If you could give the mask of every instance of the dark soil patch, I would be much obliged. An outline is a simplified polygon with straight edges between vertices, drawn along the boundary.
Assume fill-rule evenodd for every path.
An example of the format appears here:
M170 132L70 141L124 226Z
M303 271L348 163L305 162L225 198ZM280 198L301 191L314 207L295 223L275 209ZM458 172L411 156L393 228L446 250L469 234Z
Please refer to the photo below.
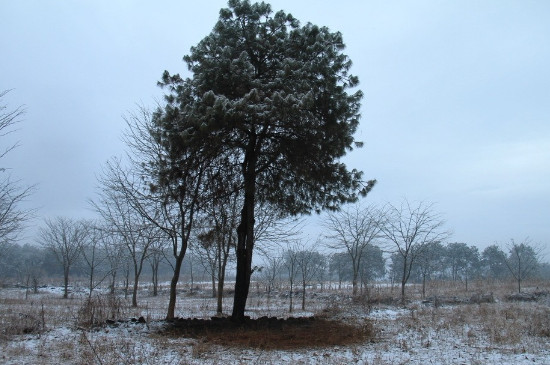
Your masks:
M179 319L168 322L161 334L196 338L211 344L234 347L260 348L265 350L307 348L357 344L374 339L374 332L371 322L366 322L361 326L355 326L341 322L316 317L280 319L273 317L263 317L256 319L247 319L242 323L236 323L227 318L220 318L214 317L210 320L196 319Z

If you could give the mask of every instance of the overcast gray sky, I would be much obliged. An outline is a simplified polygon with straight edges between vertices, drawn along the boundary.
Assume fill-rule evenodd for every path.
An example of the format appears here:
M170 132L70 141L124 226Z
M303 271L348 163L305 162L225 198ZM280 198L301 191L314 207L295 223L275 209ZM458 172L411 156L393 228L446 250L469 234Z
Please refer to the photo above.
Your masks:
M364 170L366 178L376 178L379 182L366 201L380 204L387 202L398 204L401 199L434 201L454 233L451 240L483 246L529 236L535 243L550 244L550 2L545 0L443 1L366 1L271 0L273 10L286 10L304 23L311 22L342 33L364 96L361 126L356 138L366 144L345 158L349 166ZM136 104L153 105L162 92L155 86L163 71L187 73L182 57L212 29L226 0L192 1L122 1L0 0L0 89L14 89L5 99L13 109L23 103L28 109L16 137L22 144L3 161L25 184L37 184L37 190L27 204L38 208L36 226L45 218L57 216L91 217L86 199L94 197L97 176L106 160L124 153L121 135L124 128L123 114L136 109Z

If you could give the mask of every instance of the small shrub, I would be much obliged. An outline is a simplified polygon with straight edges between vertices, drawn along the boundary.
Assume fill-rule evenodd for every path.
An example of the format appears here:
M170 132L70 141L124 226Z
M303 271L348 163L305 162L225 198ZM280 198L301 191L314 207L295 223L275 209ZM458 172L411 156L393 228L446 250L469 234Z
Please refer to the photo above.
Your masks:
M33 314L19 313L19 314L10 316L6 318L4 322L2 331L4 335L20 335L25 334L40 333L43 328L41 318Z
M31 334L41 334L45 329L45 321L44 308L43 306L38 310L28 311L24 313L23 312L17 313L11 312L2 314L0 318L0 339L7 339L12 336L16 335Z
M102 296L98 295L94 297L88 297L84 302L78 311L77 316L77 324L84 327L91 327L104 325L108 319L114 321L119 319L123 314L123 305L121 299L113 295Z
M529 326L529 334L535 336L545 337L550 338L550 309L546 308L542 308L538 310L537 309L536 314L529 316L530 321Z
M192 354L193 358L200 358L204 356L205 354L209 352L211 345L209 345L206 341L200 340L199 339L192 347Z

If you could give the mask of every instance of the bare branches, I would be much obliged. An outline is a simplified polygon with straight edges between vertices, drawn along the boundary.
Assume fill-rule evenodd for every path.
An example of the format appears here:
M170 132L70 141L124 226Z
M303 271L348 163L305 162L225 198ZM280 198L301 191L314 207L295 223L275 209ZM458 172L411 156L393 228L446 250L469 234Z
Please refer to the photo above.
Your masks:
M107 229L121 238L133 263L134 273L134 285L132 299L132 306L137 307L137 294L139 278L145 261L149 254L149 247L161 239L156 225L151 222L150 216L145 214L146 205L141 205L136 197L140 194L138 184L132 179L132 175L122 168L118 159L107 165L104 174L100 179L100 190L98 200L90 203L107 224Z
M1 178L0 176L0 258L3 252L17 241L26 221L32 216L33 211L20 209L20 205L32 192L35 187L21 187L21 182L17 180L12 180L4 165L0 169ZM19 122L21 117L25 111L23 107L19 107L13 110L9 111L7 105L2 102L2 99L10 90L0 91L0 137L5 137L15 131L12 127ZM19 145L15 142L2 150L0 150L0 159Z
M16 108L10 111L7 105L0 102L0 137L5 137L16 130L10 129L20 121L20 117L25 113L25 108L22 106ZM0 158L4 157L5 155L18 146L17 142L10 145L0 152ZM10 90L0 91L0 100L7 94ZM6 168L2 168L3 171Z
M361 207L360 203L336 213L330 213L322 224L327 232L326 238L329 240L326 245L329 248L338 250L345 249L351 259L353 271L352 283L353 285L353 295L357 295L359 271L361 266L361 261L366 258L366 252L369 245L372 245L381 238L384 221L383 220L382 212L374 206Z
M530 239L526 238L521 243L517 243L512 238L507 246L509 253L508 257L504 262L510 273L517 282L518 292L521 292L521 285L522 281L534 274L538 270L540 262L540 256L542 249L533 245Z
M284 251L283 255L284 265L288 271L288 275L290 286L290 290L289 297L290 301L289 306L289 312L293 312L293 289L295 280L299 280L302 285L302 310L305 310L306 285L317 276L319 276L326 266L326 261L324 256L315 250L314 249L312 244L296 241L288 245L288 249Z
M399 207L388 204L385 215L386 217L382 230L386 238L394 247L393 251L402 258L401 292L402 300L405 298L405 286L410 276L413 264L419 255L431 244L444 241L451 234L447 231L443 230L444 221L440 213L435 212L433 203L421 202L415 205L411 205L408 200L404 199Z
M443 230L444 221L440 213L435 212L433 203L420 202L415 206L411 206L408 200L404 200L399 207L388 204L385 216L386 216L383 228L383 232L385 236L390 242L394 244L397 252L402 255L407 255L412 254L417 255L424 245L433 242L441 242L450 236L450 232Z
M16 242L19 238L19 236L24 227L25 223L32 217L33 212L30 210L23 210L19 208L19 205L28 198L33 191L35 187L26 187L22 188L19 181L12 181L9 176L0 181L0 257L2 253L2 247L6 247Z
M46 226L39 229L39 243L45 248L51 251L55 256L58 262L63 266L64 278L64 299L68 298L68 286L70 269L77 259L81 252L81 248L85 243L88 237L88 229L82 221L77 221L62 217L58 217L54 219L47 219L45 222Z
M191 144L182 141L179 120L172 120L164 116L162 111L151 112L143 107L139 107L137 112L126 116L127 128L124 139L129 149L127 155L127 167L121 160L115 159L108 162L100 179L99 201L91 203L95 208L117 231L131 247L141 233L150 230L155 232L152 237L143 239L163 242L170 241L173 258L170 262L174 271L171 284L167 318L173 318L175 313L176 289L182 265L197 216L204 213L211 196L212 189L210 175L223 175L224 164L215 164L211 147L206 140ZM140 268L145 256L138 258L131 254L134 261L135 275L139 275ZM143 246L139 252L144 254L150 247Z
M266 256L266 253L274 250L274 245L279 247L292 241L301 233L304 223L302 218L291 216L285 216L278 211L273 205L267 204L258 204L255 213L254 239L257 245L257 249Z

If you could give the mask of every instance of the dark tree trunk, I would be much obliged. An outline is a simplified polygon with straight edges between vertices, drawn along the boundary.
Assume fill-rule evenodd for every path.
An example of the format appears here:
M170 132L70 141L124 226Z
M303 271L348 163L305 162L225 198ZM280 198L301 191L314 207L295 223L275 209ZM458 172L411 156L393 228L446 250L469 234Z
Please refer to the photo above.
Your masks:
M141 261L138 266L137 262L134 260L134 279L132 297L132 307L136 307L138 306L137 301L137 295L139 287L139 280L141 272L143 262L143 258L142 257Z
M221 315L223 312L223 289L224 281L220 274L220 278L218 281L217 300L217 313Z
M113 270L111 274L110 292L110 294L114 294L115 293L116 275L117 274L116 270Z
M180 253L176 258L173 275L170 285L170 294L166 320L173 320L175 317L175 311L177 292L177 285L178 283L184 255Z
M237 260L236 277L232 319L239 322L244 321L244 315L249 289L251 272L251 268L248 263L250 260L248 256L249 249L246 247L248 239L247 234L248 231L247 226L248 221L246 205L246 198L245 200L245 206L242 212L242 220L237 229L238 237L236 255Z
M401 301L404 306L405 303L405 288L407 280L407 268L408 270L407 263L407 257L406 255L403 259L404 264L403 267L403 271L401 281Z
M158 272L154 272L153 275L153 296L158 296Z
M222 315L223 311L223 294L224 290L225 274L226 267L228 255L224 254L223 260L221 257L221 264L219 272L218 284L217 301L217 313Z
M303 281L302 290L303 288L302 297L302 307L301 305L302 310L305 310L306 294L306 283L307 282Z
M139 276L136 274L135 273L134 279L132 295L132 307L134 307L134 308L138 306L137 301L137 296L139 281Z
M94 268L92 264L91 268L89 282L89 293L88 297L91 298L92 296L94 285L93 286L94 272Z
M352 286L352 294L354 297L357 296L358 288L357 277L357 273L355 272L353 273Z
M126 300L127 299L129 290L129 279L130 273L129 269L126 271L125 272L124 290L124 294Z
M237 261L235 289L232 317L233 321L243 322L247 298L249 292L250 280L252 272L252 258L254 242L254 217L256 173L256 151L255 153L256 140L254 135L248 146L247 151L243 165L244 189L244 205L241 214L241 221L237 229L237 242L236 257Z
M212 269L211 278L212 294L212 298L217 298L216 278L216 277L215 273Z
M354 297L357 296L358 288L358 281L360 265L360 258L359 260L355 254L355 257L352 256L352 266L353 270L352 285L352 294Z
M67 265L64 269L64 293L63 298L66 299L68 298L68 292L69 274L69 268Z

